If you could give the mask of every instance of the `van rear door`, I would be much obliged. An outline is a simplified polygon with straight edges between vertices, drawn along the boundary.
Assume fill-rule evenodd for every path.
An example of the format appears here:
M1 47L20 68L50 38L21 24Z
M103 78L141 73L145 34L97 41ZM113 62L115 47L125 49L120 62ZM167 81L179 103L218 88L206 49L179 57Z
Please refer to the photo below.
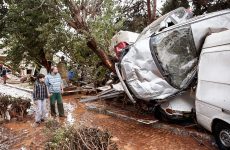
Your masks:
M196 96L198 100L220 108L226 111L230 111L230 35L230 30L227 30L222 32L216 33L214 33L206 38L200 57L198 76L198 83Z

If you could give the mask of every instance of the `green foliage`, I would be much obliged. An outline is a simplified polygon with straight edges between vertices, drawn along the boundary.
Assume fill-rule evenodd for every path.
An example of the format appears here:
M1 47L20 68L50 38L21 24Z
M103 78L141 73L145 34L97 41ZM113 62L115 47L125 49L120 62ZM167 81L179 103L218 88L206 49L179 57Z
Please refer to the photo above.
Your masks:
M118 21L118 19L121 15L117 6L115 6L115 2L112 0L106 0L105 2L104 0L101 6L102 8L100 13L102 14L100 15L98 15L88 20L88 23L91 36L94 37L99 45L99 48L105 51L108 51L110 46L111 39L116 32L120 30L123 24L123 20Z
M210 1L204 0L194 0L190 1L190 5L192 5L193 9L194 16L195 15L201 15L205 13L208 13L217 11L230 8L230 1L228 0L208 0ZM166 0L165 4L164 2L162 9L161 7L162 14L165 14L179 7L189 8L189 4L188 0L177 0L179 1L171 0Z
M4 28L5 24L5 21L4 23L3 19L7 13L8 9L7 9L6 5L3 0L0 0L0 38L3 37L3 33L2 32Z
M165 14L179 7L189 8L189 4L188 0L166 0L161 9L163 15L164 14Z
M8 12L4 20L6 25L4 31L7 35L4 39L4 46L8 48L8 60L12 61L12 65L16 68L23 59L27 61L33 61L39 64L42 64L44 59L44 53L49 50L45 49L44 50L45 46L48 42L48 35L55 32L55 27L61 24L59 17L54 12L55 10L52 5L42 0L38 0L34 1L30 0L22 0L20 1L16 0L12 0L8 2Z
M193 0L194 14L197 15L201 15L205 13L208 13L217 11L225 9L229 9L230 7L230 1L228 0L217 0L219 1L213 0L206 1L202 0Z
M6 23L5 33L7 34L4 41L4 46L9 48L8 54L8 58L12 63L10 64L16 68L24 58L27 62L32 61L40 65L41 65L44 58L44 54L48 54L52 55L56 52L61 51L65 53L71 59L73 64L75 63L89 66L96 65L100 62L97 56L87 47L86 42L91 38L96 39L99 49L106 51L107 53L110 45L110 41L115 32L120 30L123 21L117 21L119 11L112 0L107 0L102 2L100 9L96 11L96 14L89 12L89 17L84 18L86 21L89 31L85 32L78 32L68 26L67 23L72 17L65 1L59 0L46 0L48 1L40 0L35 1L29 0L20 0L22 1L12 0L8 1L9 9L7 16L4 20ZM91 6L94 2L93 0L92 3L85 4L85 7Z
M129 1L123 6L119 6L122 8L120 8L123 15L123 25L122 30L133 31L131 32L136 32L140 33L148 24L147 10L147 6L145 1L141 0L136 0L138 1Z

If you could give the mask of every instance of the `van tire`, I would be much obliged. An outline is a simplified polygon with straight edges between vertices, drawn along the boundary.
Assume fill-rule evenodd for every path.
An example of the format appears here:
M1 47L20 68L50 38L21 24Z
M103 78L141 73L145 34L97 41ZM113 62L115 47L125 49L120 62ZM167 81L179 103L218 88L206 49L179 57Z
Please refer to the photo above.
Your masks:
M222 122L218 122L214 125L213 132L216 142L220 150L229 150L230 148L230 147L229 143L230 141L229 139L228 139L229 141L227 145L225 145L227 144L222 142L223 140L221 138L221 133L223 137L223 134L229 134L228 138L229 137L230 135L230 125L226 123L221 121Z

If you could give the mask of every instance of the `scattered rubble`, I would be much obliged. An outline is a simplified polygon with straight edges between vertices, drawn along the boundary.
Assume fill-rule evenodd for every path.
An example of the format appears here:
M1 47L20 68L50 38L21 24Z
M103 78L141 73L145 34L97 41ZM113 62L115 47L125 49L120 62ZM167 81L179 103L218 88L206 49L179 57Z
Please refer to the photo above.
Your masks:
M1 118L0 118L2 121L7 120L11 120L11 118L16 118L18 120L22 120L25 116L27 113L27 109L31 107L30 100L28 99L21 98L17 98L10 96L8 96L0 94L0 114Z
M11 146L13 146L15 143L20 141L23 137L27 136L28 132L27 130L24 130L20 132L15 132L11 131L8 129L0 127L0 149L3 150L9 150Z
M114 89L108 89L110 90L103 91L99 93L95 96L89 96L79 100L81 101L79 102L89 102L97 100L102 100L114 98L119 98L123 96L123 98L125 93L122 91L117 91Z
M82 127L72 127L74 126L66 127L60 127L58 123L52 120L48 122L46 126L49 131L48 130L49 136L49 140L46 145L46 149L49 150L55 149L70 150L74 149L85 150L90 150L94 149L101 150L108 150L108 149L112 150L116 150L118 149L116 144L111 140L112 137L108 131L104 131L100 129L96 128Z

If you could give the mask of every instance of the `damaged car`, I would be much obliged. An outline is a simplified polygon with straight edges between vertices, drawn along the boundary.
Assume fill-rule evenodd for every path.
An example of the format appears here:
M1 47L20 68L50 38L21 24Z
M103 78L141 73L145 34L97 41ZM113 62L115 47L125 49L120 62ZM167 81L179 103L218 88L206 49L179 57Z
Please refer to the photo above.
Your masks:
M183 8L179 8L159 18L144 29L142 33L138 37L134 44L129 45L125 48L122 51L119 58L119 63L116 63L115 68L124 90L131 101L135 103L138 101L144 101L148 103L153 103L154 107L158 109L162 117L173 119L189 118L194 115L195 103L195 96L197 81L197 77L199 58L205 38L212 33L219 32L225 30L230 29L230 10L224 10L195 17L194 18L190 12Z

